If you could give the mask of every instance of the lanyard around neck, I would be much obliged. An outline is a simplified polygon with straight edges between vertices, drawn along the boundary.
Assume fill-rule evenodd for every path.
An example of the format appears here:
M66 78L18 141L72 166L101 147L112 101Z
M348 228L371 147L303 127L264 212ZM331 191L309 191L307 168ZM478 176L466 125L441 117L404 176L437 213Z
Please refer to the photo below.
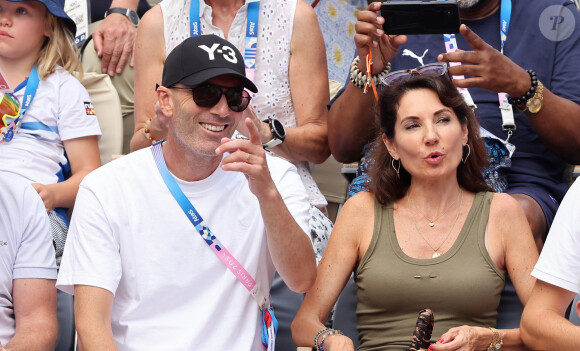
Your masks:
M516 128L512 105L507 102L507 94L503 92L497 94L502 118L502 129L507 132L508 136L505 142L508 143L511 136ZM511 0L501 0L500 9L500 23L499 27L500 33L500 51L503 55L505 43L507 39L508 32L511 18L512 6ZM458 48L457 42L455 34L443 34L446 52L455 52ZM458 90L468 105L475 109L476 106L467 88L458 88ZM455 66L461 64L458 62L450 62L449 66ZM464 76L454 76L455 79L464 79Z
M167 187L185 214L208 246L245 287L256 300L261 310L267 307L267 301L259 290L255 280L217 238L211 231L201 216L180 188L175 179L168 169L162 151L162 141L154 144L151 149L158 169Z
M259 1L247 3L247 15L246 32L244 56L245 65L247 78L253 81L254 77L257 46L257 39L259 15ZM190 36L196 36L201 35L201 26L199 2L204 0L191 0L190 7Z
M37 70L35 64L31 70L29 77L18 86L15 90L16 91L20 90L25 84L26 87L23 102L21 106L20 120L24 114L29 107L32 102L37 90L40 81Z
M18 117L8 126L9 130L7 131L2 131L0 134L0 143L5 141L7 142L11 141L20 128L26 129L26 123L24 124L22 123L23 117L25 113L31 104L35 95L40 81L37 70L35 64L32 68L28 78L26 79L15 88L14 92L21 90L25 86L26 86L24 94L23 102L21 103L20 110Z
M500 42L501 40L500 48L500 52L503 54L504 47L508 32L510 23L512 9L512 5L511 0L501 0L500 11Z

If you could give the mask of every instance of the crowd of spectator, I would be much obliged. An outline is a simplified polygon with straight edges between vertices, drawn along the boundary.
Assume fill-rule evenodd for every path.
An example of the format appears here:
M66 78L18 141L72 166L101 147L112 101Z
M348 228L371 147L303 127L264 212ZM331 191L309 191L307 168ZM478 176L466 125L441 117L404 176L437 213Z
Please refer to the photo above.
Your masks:
M461 23L454 34L388 35L383 29L382 3L373 2L354 12L351 28L355 51L339 92L330 100L326 46L314 6L337 6L329 0L306 2L302 0L73 0L66 6L87 7L91 16L81 23L66 12L65 0L0 0L0 210L0 266L0 351L183 350L294 350L303 346L320 350L556 350L580 348L580 328L571 321L580 307L580 237L578 186L571 171L580 161L580 17L576 2L566 0L456 0ZM91 99L96 92L82 80L86 73L112 82L108 89L121 113L122 149L117 161L99 153L100 142L107 137ZM329 215L327 200L313 177L313 170L332 156L340 162L359 165L337 217ZM351 301L353 333L335 328L335 310L341 301ZM79 43L78 31L86 25L89 38Z

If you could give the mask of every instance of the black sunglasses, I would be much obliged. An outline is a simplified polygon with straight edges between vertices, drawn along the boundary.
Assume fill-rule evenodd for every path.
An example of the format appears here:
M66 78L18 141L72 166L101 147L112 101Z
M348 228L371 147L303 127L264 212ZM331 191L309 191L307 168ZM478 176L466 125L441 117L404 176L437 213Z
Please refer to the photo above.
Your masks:
M230 109L235 112L242 112L248 107L251 97L248 92L241 87L227 87L211 84L205 84L200 86L192 88L170 87L170 89L191 90L192 92L194 102L199 106L209 108L215 106L220 100L223 94L225 94L227 103Z

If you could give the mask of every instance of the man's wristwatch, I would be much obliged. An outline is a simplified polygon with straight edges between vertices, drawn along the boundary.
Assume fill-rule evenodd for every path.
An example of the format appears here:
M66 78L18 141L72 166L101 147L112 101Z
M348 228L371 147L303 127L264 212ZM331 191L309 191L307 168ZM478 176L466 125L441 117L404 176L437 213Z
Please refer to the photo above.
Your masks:
M279 145L285 140L286 134L284 127L281 122L275 119L269 118L264 121L264 122L268 123L273 137L271 140L263 144L264 149L268 149L275 146Z
M105 18L109 15L113 13L117 13L121 14L125 16L137 27L139 23L140 20L138 14L134 11L130 9L124 8L111 8L105 12Z

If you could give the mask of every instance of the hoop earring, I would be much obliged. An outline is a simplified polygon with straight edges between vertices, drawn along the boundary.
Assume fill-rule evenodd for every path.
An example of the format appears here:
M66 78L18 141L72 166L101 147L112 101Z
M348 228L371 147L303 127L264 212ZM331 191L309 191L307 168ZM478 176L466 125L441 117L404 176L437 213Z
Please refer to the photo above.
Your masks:
M400 170L401 162L397 160L399 162L398 167L395 167L395 166L394 162L397 161L393 158L392 157L392 161L391 163L392 167L395 171L397 175L397 176L400 180L400 176L399 174Z
M462 159L461 159L464 164L466 163L468 158L470 155L470 145L468 144L464 145L467 146L468 150L467 156L466 156L464 160L462 156Z

